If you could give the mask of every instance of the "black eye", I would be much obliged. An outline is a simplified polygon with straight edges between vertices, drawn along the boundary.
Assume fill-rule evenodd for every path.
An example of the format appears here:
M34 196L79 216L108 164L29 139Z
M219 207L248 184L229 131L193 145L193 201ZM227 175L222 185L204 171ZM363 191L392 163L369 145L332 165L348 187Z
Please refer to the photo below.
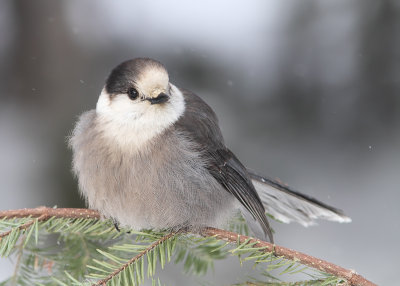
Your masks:
M132 100L136 99L137 98L139 94L137 90L134 88L129 88L127 93L128 93L129 98Z

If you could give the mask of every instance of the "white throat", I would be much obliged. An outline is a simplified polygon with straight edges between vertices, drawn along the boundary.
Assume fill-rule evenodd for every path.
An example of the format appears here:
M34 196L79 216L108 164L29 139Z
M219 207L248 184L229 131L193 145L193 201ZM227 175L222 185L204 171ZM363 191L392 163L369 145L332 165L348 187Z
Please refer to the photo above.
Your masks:
M108 93L103 89L99 97L96 108L97 120L98 127L102 132L102 134L114 144L118 144L123 149L127 148L131 151L137 151L152 139L164 131L178 120L185 110L185 101L182 93L175 85L171 84L171 92L169 101L161 105L156 104L152 105L147 101L136 100L132 101L126 94L115 95L111 100Z

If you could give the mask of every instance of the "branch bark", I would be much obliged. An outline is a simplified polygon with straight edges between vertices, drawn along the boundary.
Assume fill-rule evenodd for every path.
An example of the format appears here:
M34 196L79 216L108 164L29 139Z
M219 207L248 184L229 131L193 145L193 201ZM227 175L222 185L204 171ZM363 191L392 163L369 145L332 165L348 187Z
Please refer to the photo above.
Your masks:
M243 243L250 238L249 243L257 242L253 247L263 247L265 252L271 252L276 256L280 256L290 260L295 260L302 264L335 276L346 279L350 285L365 286L371 286L376 285L355 272L354 270L349 270L329 262L294 250L249 237L250 236L240 235L233 232L210 227L202 229L201 235L206 237L213 236L232 243L238 242Z
M255 247L264 247L264 252L272 252L274 255L283 257L290 260L295 260L302 264L347 280L350 285L359 286L377 286L375 284L358 274L353 270L349 270L324 260L287 248L283 247L253 238L225 230L208 227L201 230L201 235L206 237L210 236L214 236L220 239L233 243L237 243L238 239L240 243L244 243L248 239L250 239L249 243L256 242ZM68 208L55 208L39 207L32 209L22 209L16 210L0 211L0 218L26 218L24 217L40 218L40 220L45 220L51 217L64 218L75 218L100 219L101 215L97 211L88 209ZM135 261L137 258L136 256L131 260ZM123 270L118 270L120 271L114 275L116 275ZM104 285L105 281L101 284L96 285ZM5 236L0 233L0 237ZM166 238L166 239L170 238L167 234ZM170 235L174 235L172 232Z

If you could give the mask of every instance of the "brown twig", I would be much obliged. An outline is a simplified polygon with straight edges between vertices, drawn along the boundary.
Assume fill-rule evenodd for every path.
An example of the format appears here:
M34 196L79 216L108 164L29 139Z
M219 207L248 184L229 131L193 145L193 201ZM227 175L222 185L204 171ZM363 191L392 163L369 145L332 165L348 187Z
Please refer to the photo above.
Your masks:
M166 235L162 237L156 241L143 251L131 259L126 263L105 278L92 285L93 286L97 286L106 285L106 283L121 272L132 264L150 251L157 246L163 243L163 242L176 235L178 233L173 232Z
M30 227L33 223L34 225L35 219L33 219L19 226L18 229L21 230L28 229L26 228ZM13 230L11 230L1 233L0 234L0 240L4 237L8 236L12 231ZM44 213L37 218L38 221L46 220L47 218L47 217Z
M31 209L26 209L28 208L14 210L0 211L0 218L6 218L4 217L13 218L23 218L31 216L32 217L39 217L43 215L47 218L53 217L60 218L78 218L95 219L99 219L100 215L97 211L89 209L71 208L51 208L42 206L42 207L35 208Z
M347 280L350 285L365 286L374 286L377 285L367 280L353 270L346 269L329 262L316 258L300 252L242 235L224 230L213 228L205 228L200 232L204 236L214 236L220 239L233 243L239 242L242 243L249 239L249 242L257 242L256 247L263 247L265 252L271 252L277 256L281 256L287 259L297 261L302 264ZM38 217L44 220L51 217L64 218L84 218L99 219L100 215L97 211L88 209L58 208L39 207L34 209L25 209L4 211L0 211L0 218L8 217L9 218ZM121 268L117 270L118 272L113 275L110 279L146 253L146 251L133 258ZM161 239L166 238L160 242L158 241L148 248L153 248L160 243L171 237L175 233L171 233ZM94 285L104 285L106 282L102 282Z
M353 270L349 270L341 267L329 262L308 255L297 251L256 239L247 236L224 230L209 227L202 230L201 234L206 237L212 236L233 243L239 242L244 243L247 239L249 244L255 242L257 243L253 246L263 248L262 251L271 252L276 256L280 256L286 259L297 261L302 264L319 270L347 280L350 285L367 286L374 286L375 284L367 280Z

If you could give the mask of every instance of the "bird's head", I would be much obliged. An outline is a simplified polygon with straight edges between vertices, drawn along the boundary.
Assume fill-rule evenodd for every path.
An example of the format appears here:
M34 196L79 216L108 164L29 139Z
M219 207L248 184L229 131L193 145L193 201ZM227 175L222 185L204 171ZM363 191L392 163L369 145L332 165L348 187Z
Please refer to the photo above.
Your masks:
M129 132L125 136L133 135L140 141L141 137L147 140L160 133L174 123L184 113L184 101L183 96L179 89L169 82L169 78L167 70L160 62L147 58L139 58L126 61L114 68L108 78L97 103L96 110L98 117L102 119L109 128L105 129L106 133L112 133L119 132L114 129L117 128L124 132Z

